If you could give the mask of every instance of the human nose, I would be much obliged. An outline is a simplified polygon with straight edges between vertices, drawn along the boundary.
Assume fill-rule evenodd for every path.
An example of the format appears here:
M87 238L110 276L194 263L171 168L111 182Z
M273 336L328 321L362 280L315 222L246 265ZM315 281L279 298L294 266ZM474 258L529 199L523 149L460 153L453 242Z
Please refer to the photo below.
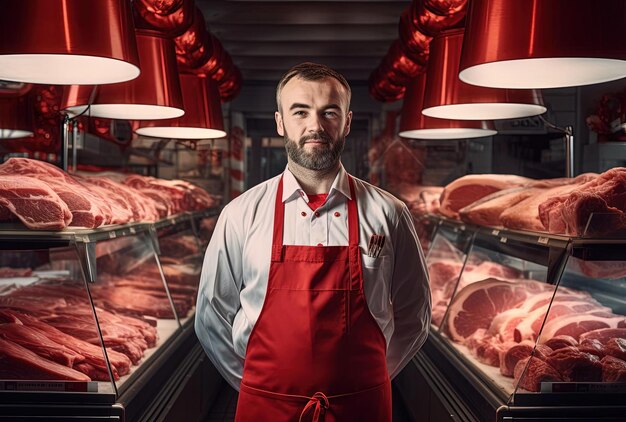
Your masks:
M312 133L323 132L324 130L321 117L316 114L311 114L307 126L308 131Z

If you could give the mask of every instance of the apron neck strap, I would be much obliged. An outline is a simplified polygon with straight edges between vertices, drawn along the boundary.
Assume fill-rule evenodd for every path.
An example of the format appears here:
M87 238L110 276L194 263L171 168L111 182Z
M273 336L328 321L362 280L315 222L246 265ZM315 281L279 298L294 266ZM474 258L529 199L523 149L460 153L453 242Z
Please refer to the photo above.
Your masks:
M282 200L283 194L283 176L281 176L279 182L275 200L273 233L272 250L272 261L279 261L281 257L282 251L284 223L284 210L285 206ZM348 201L347 205L348 209L348 224L349 246L358 246L359 240L358 211L355 192L353 176L348 175L349 184L351 197Z

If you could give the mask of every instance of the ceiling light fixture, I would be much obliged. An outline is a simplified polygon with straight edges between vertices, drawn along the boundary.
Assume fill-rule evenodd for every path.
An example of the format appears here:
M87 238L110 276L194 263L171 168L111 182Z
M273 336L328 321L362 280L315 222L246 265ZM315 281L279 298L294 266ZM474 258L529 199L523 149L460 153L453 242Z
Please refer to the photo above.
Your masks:
M140 74L139 61L129 0L103 0L95 1L73 0L23 0L0 2L0 79L45 84L106 84L132 80Z
M458 77L458 72L462 46L464 29L445 30L434 38L430 46L430 55L427 72L428 83L425 89L425 93L423 114L430 117L449 119L472 120L515 119L543 114L546 110L542 103L542 98L540 92L536 90L523 90L501 89L480 87L464 83Z

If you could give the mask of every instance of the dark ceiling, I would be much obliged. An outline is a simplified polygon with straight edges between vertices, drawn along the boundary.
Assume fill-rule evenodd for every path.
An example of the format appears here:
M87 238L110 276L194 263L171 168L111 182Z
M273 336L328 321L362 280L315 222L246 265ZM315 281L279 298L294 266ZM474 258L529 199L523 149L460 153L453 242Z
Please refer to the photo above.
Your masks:
M195 0L196 5L202 10L209 31L219 39L242 72L245 85L260 83L276 83L284 72L294 65L304 61L313 61L329 65L344 74L351 83L366 83L371 72L378 66L391 44L398 36L398 24L402 10L410 5L410 1L356 0L320 1L311 0L301 1L288 0L280 1L229 0L225 1Z

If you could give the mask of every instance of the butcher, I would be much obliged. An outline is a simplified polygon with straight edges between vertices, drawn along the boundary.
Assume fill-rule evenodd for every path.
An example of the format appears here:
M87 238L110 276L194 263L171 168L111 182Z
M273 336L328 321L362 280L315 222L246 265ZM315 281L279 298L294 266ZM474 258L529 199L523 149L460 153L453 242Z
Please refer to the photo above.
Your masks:
M407 206L390 194L347 173L340 160L353 117L350 110L351 88L343 76L327 66L304 62L290 69L277 84L275 120L278 134L284 137L288 163L283 173L252 188L224 206L205 254L197 303L195 330L205 351L219 372L239 393L235 421L391 421L391 379L400 372L426 340L430 319L430 293L423 255Z

